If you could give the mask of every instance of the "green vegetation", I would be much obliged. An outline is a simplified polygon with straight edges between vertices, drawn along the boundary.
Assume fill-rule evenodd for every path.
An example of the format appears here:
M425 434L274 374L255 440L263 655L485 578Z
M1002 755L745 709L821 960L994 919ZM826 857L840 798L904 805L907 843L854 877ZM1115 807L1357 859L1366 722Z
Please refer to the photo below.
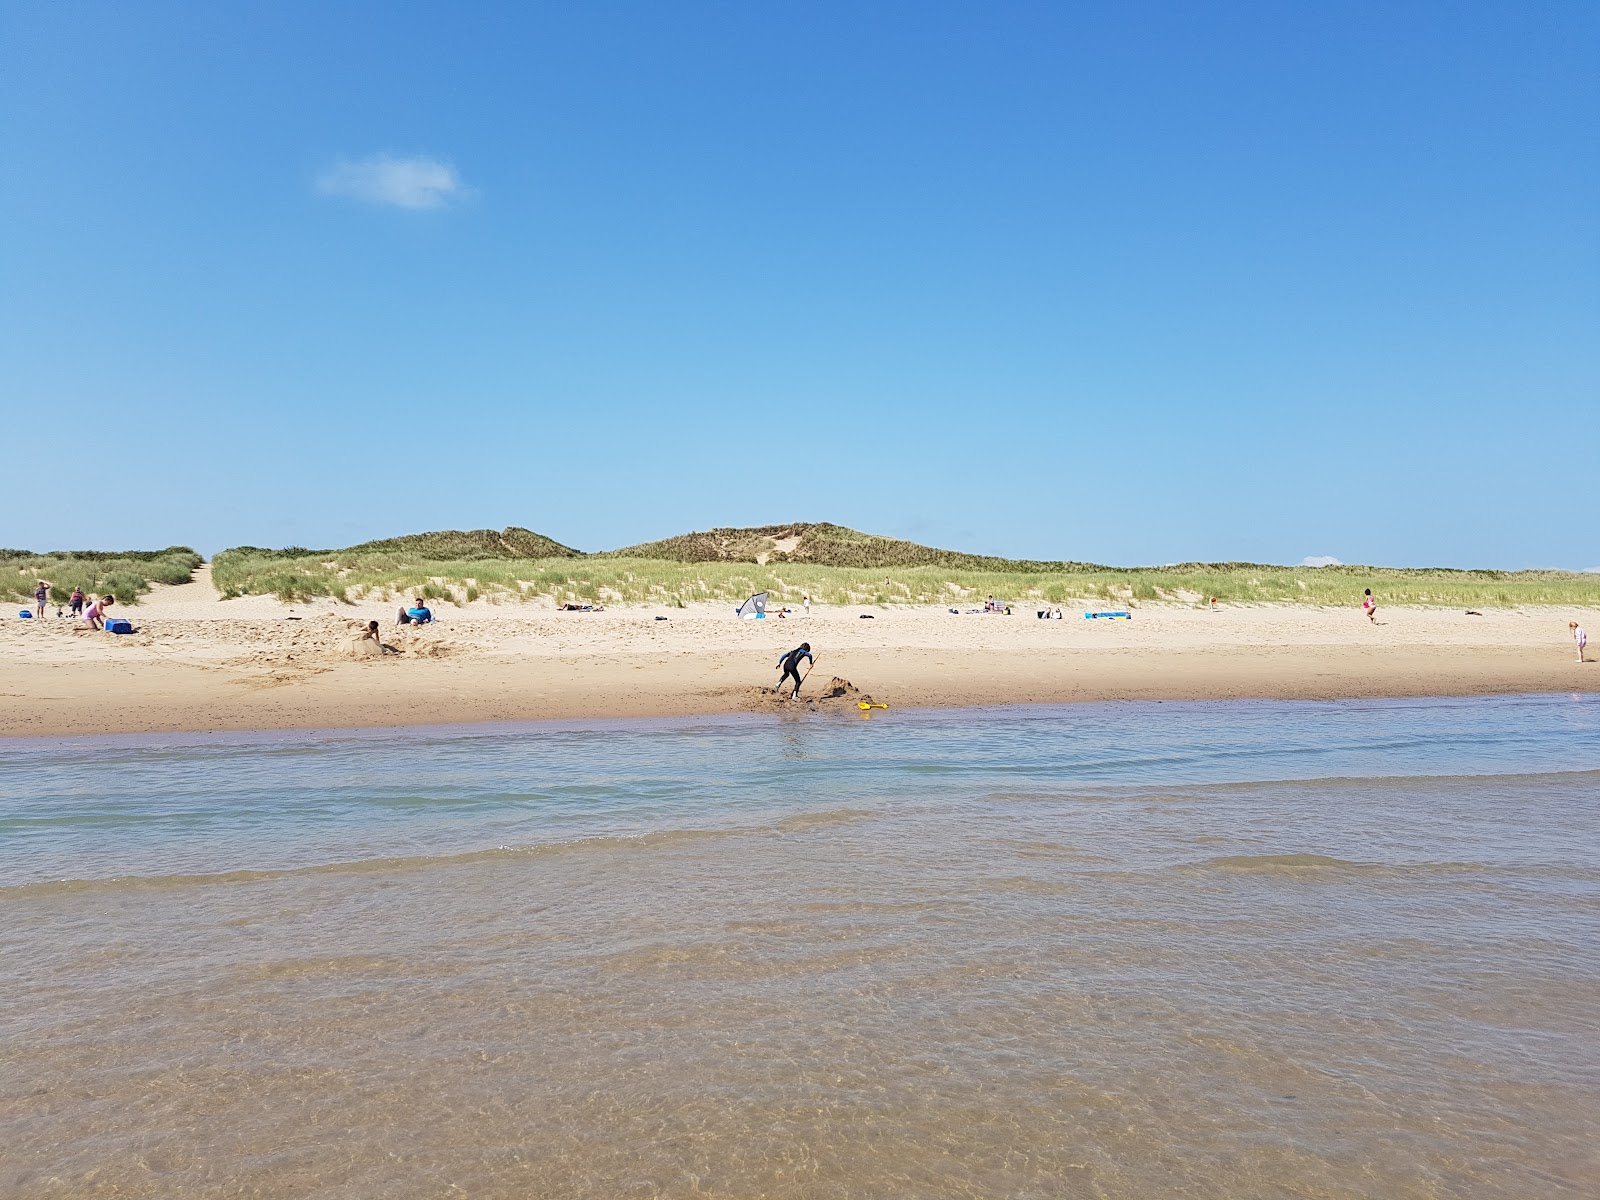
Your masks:
M759 564L802 563L823 566L876 569L933 566L978 572L1033 573L1100 569L1091 564L1014 560L939 549L907 541L865 533L829 523L798 523L789 525L748 528L722 528L688 534L609 552L595 557L668 560L688 563L739 562Z
M217 554L213 560L213 582L225 598L248 594L273 594L287 601L302 601L323 595L348 600L352 588L358 593L406 591L433 599L449 598L443 588L447 581L464 581L480 570L506 581L514 576L495 569L501 563L582 559L583 553L529 530L511 526L504 530L442 531L367 542L342 550L312 550L301 547L274 550L251 546L236 547ZM476 591L474 584L463 582L460 591ZM434 570L434 564L449 565L447 573Z
M189 547L178 546L156 551L54 551L43 553L0 548L0 594L31 603L38 580L51 582L51 603L64 606L76 586L88 593L113 594L119 604L133 604L156 583L173 584L188 582L203 559Z
M1019 604L1078 604L1119 607L1155 602L1202 604L1212 595L1227 603L1282 602L1355 606L1365 587L1373 587L1383 605L1414 604L1481 608L1539 604L1600 605L1600 577L1556 571L1505 572L1351 567L1304 568L1241 563L1187 564L1156 568L1115 568L1083 563L1030 562L960 554L828 525L793 525L709 531L589 556L525 530L434 533L368 543L341 551L267 550L245 546L219 553L213 561L213 578L224 595L271 594L296 602L325 596L348 601L373 597L392 600L413 596L460 604L481 598L495 604L521 601L684 605L701 601L737 603L754 591L769 590L775 602L795 604L806 594L822 604L939 604L972 607L990 595ZM555 551L520 556L516 550L548 547Z

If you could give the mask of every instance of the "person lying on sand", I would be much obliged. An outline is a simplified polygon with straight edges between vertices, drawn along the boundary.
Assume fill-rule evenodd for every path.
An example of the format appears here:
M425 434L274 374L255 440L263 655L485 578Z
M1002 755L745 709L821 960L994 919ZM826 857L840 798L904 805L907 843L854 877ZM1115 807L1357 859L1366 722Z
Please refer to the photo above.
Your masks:
M103 629L103 623L105 610L116 602L112 595L106 595L91 602L83 614L83 626L97 630Z
M773 689L774 693L781 693L781 689L785 681L792 676L794 680L794 686L789 699L796 699L802 682L798 669L798 664L802 658L807 659L814 667L815 661L808 642L803 644L781 657L777 665L783 673L778 684Z

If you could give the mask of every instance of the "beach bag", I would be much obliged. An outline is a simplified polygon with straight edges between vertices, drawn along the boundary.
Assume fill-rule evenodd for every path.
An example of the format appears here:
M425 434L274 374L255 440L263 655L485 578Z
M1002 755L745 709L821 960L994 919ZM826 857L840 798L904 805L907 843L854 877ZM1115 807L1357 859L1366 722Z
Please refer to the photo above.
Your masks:
M109 632L116 634L132 634L134 630L130 620L118 618L107 621L105 628Z
M19 610L18 615L20 619L33 619L33 614L29 609Z

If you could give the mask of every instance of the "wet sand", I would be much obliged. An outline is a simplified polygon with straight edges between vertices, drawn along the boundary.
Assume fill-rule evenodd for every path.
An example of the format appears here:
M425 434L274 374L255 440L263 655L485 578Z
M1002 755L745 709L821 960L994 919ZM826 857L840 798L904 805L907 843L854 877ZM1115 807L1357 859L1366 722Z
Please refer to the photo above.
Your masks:
M918 707L1124 699L1334 699L1600 690L1600 663L1579 664L1565 625L1574 618L1600 623L1579 609L1488 610L1483 617L1442 609L1387 608L1374 626L1358 611L1267 605L1208 611L1160 604L1138 608L1131 621L1085 621L1079 608L1060 621L1037 619L1031 609L1010 616L954 615L938 607L818 609L809 617L739 622L726 605L562 613L529 604L444 606L439 625L418 631L396 629L392 604L290 606L260 596L221 601L203 580L158 591L124 612L141 630L131 637L75 632L69 620L0 620L0 736L202 730L353 727L552 718L692 715L771 706L777 656L805 640L819 655L807 692L838 675L883 703ZM368 618L381 621L385 640L401 652L375 659L352 657L351 637Z

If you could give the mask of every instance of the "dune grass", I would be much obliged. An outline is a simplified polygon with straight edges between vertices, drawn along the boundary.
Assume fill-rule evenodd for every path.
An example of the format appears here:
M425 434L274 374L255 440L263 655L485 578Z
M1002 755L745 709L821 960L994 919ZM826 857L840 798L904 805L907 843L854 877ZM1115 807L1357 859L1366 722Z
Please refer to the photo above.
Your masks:
M1351 567L1297 568L1238 563L1193 564L1156 568L1116 568L1071 564L1039 564L1046 569L996 571L932 565L899 568L828 566L794 562L687 562L616 556L471 559L429 558L402 551L361 547L335 552L264 552L242 547L216 555L212 575L223 595L268 594L293 602L328 596L339 600L423 598L459 604L481 598L494 602L686 605L697 602L739 603L754 591L770 591L774 603L796 604L808 593L816 603L839 605L941 604L968 608L991 595L1012 603L1123 606L1160 602L1201 605L1214 596L1226 603L1358 604L1364 588L1371 586L1382 604L1485 608L1600 604L1600 577L1556 571L1503 572Z
M51 583L50 600L55 605L65 605L76 586L86 593L115 595L118 604L132 605L155 584L174 584L188 582L203 559L189 547L178 546L156 551L54 551L42 553L0 548L0 595L31 603L39 580Z

